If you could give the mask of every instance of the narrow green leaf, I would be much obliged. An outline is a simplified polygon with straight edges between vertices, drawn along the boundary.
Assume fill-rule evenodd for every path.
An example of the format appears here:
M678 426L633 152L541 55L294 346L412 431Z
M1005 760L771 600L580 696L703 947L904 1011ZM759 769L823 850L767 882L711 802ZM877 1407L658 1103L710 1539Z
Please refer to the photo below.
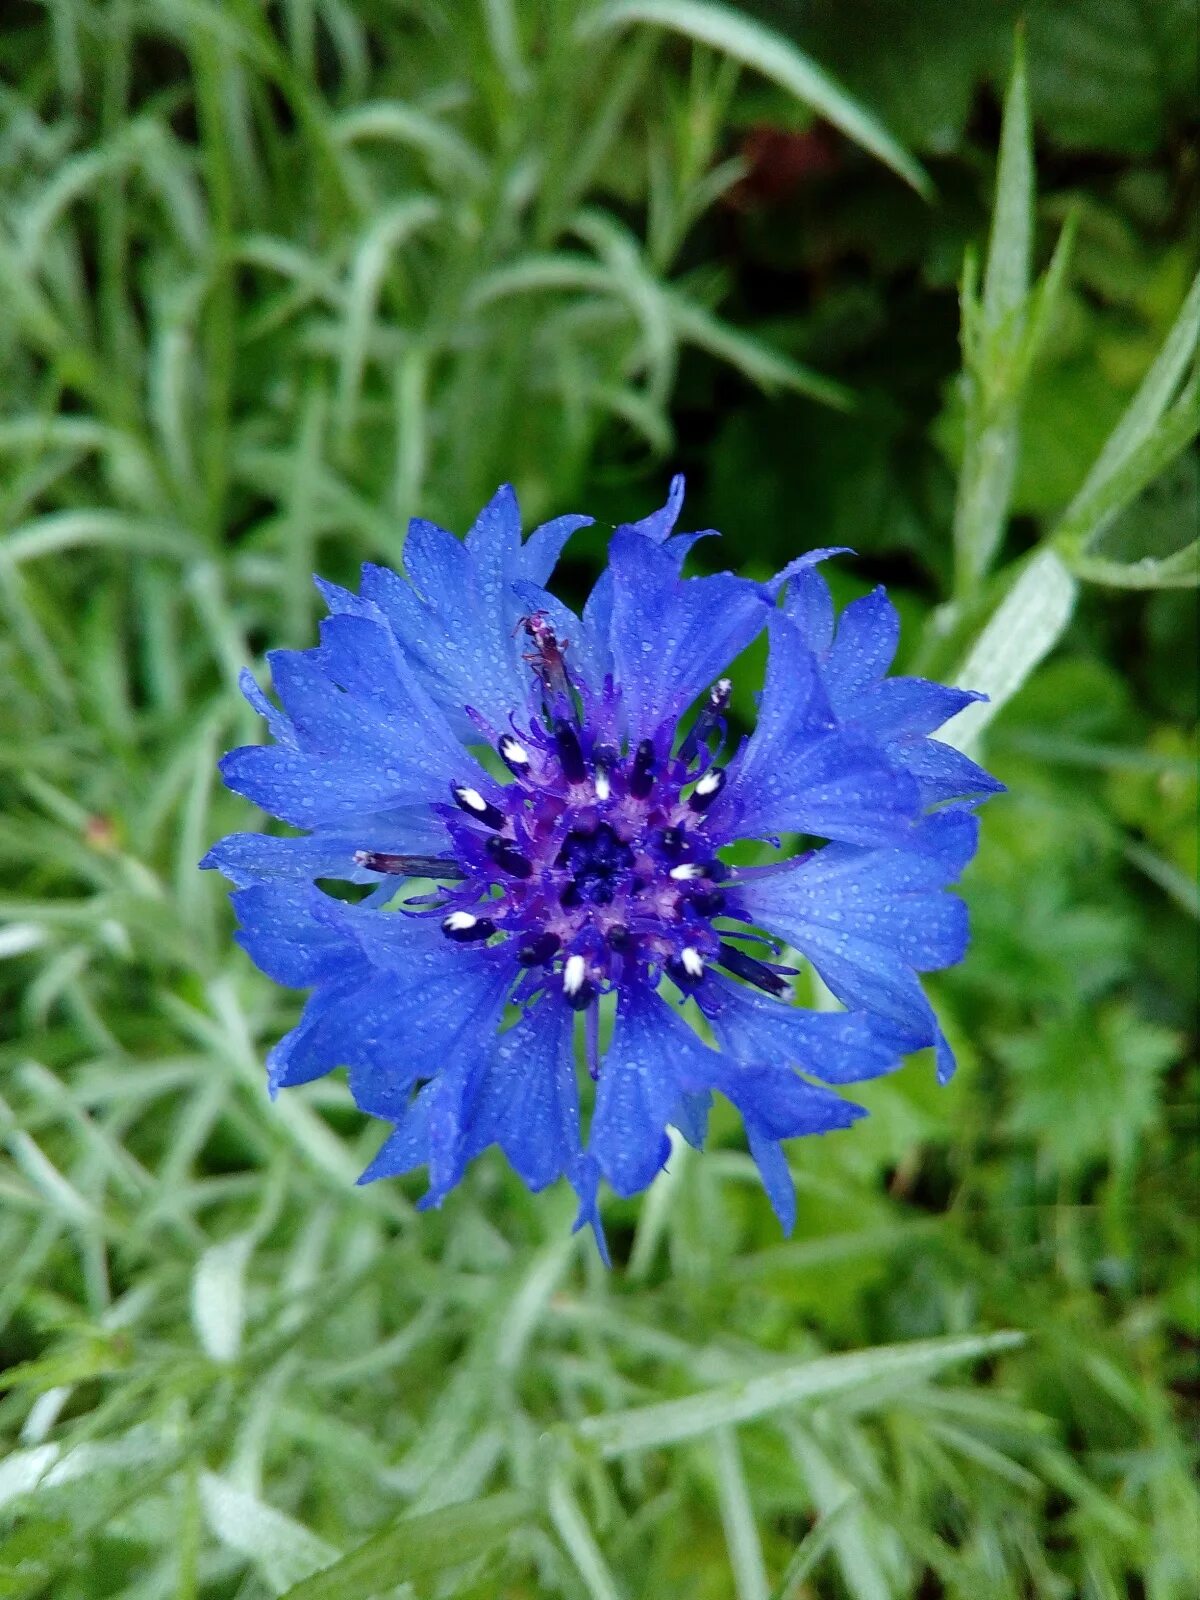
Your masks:
M300 1523L216 1474L206 1472L200 1478L199 1495L203 1515L217 1541L252 1564L277 1596L291 1586L335 1562L341 1552Z
M994 207L981 301L976 307L973 262L964 267L963 308L966 407L964 448L954 517L955 587L960 598L973 592L992 565L1004 533L1017 469L1021 391L1036 349L1029 337L1030 281L1035 186L1030 115L1022 43L1018 34L1004 114ZM1039 336L1046 322L1044 317L1038 321Z
M191 1306L193 1324L202 1347L212 1360L223 1363L234 1361L240 1352L245 1311L245 1273L255 1242L252 1234L242 1234L211 1246L201 1257L192 1279Z
M771 1600L798 1600L804 1592L801 1587L830 1549L843 1521L852 1507L858 1506L861 1496L852 1491L830 1512L822 1516L797 1548L786 1569L780 1584L771 1596Z
M1194 564L1183 549L1161 560L1126 563L1102 558L1088 563L1092 570L1085 573L1080 559L1121 512L1188 447L1200 432L1200 383L1192 381L1172 407L1122 452L1119 463L1102 475L1093 470L1087 482L1056 526L1052 536L1055 546L1075 570L1098 581L1107 581L1094 575L1104 570L1117 574L1124 568L1141 575L1122 587L1159 587L1154 568L1185 575ZM1190 582L1185 576L1175 581Z
M990 331L1019 314L1029 292L1033 230L1034 184L1032 133L1022 34L1018 31L1004 109L996 188L982 298L983 321Z
M394 1522L343 1557L287 1591L285 1600L371 1600L377 1593L388 1592L402 1582L428 1576L452 1568L486 1553L529 1519L529 1507L523 1496L505 1493Z
M752 335L731 326L697 303L676 292L668 292L666 297L677 334L683 340L734 366L753 382L765 390L782 389L799 392L839 410L850 410L854 404L853 392L831 379L796 361Z
M549 1485L548 1508L551 1521L576 1568L591 1600L622 1600L622 1594L614 1579L569 1485L561 1475L557 1475Z
M380 289L394 252L401 248L412 235L437 220L441 213L441 204L427 196L410 196L375 217L355 252L345 293L346 317L340 348L337 409L339 430L344 440L349 438L355 425L358 401Z
M955 676L956 684L988 694L988 701L976 703L961 711L938 735L939 740L966 752L973 749L986 725L1021 686L1060 639L1072 615L1078 594L1078 583L1055 551L1046 547L1035 554L1022 571L981 632Z
M762 1377L718 1386L690 1397L587 1418L577 1425L577 1435L607 1458L660 1447L708 1433L717 1428L767 1415L803 1401L820 1400L882 1379L919 1380L945 1366L1013 1348L1023 1342L1023 1333L1006 1331L986 1335L932 1339L816 1359L781 1369Z
M582 18L578 31L583 38L635 24L657 25L717 50L766 77L823 116L856 143L880 159L926 198L933 192L928 174L875 116L856 101L812 59L782 36L729 7L706 0L608 0Z
M1074 557L1069 561L1072 572L1083 580L1106 587L1140 590L1193 588L1200 585L1200 540L1194 540L1189 545L1165 558L1146 558L1130 563L1089 556Z
M1200 277L1198 273L1163 345L1118 424L1114 429L1063 520L1071 519L1077 505L1096 493L1100 486L1114 476L1149 436L1172 400L1200 340Z
M714 1442L718 1502L738 1600L769 1600L768 1584L761 1546L735 1432L731 1427L721 1427L716 1431Z

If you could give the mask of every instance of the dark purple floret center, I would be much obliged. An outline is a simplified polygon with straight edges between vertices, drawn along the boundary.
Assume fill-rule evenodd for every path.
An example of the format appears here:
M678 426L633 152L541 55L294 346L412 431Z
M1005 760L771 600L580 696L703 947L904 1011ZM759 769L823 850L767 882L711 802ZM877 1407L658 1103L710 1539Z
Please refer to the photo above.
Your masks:
M562 643L539 621L530 659L542 694L544 716L498 741L497 750L513 781L491 788L487 796L466 785L456 786L444 814L455 854L430 874L448 882L435 907L445 936L462 944L515 941L516 962L527 972L514 997L522 1000L545 988L557 989L567 1004L582 1011L599 993L637 978L654 982L664 972L686 991L695 987L709 965L718 965L775 994L785 986L772 968L727 942L738 930L716 930L712 919L737 914L735 874L720 859L707 813L726 782L713 754L723 742L729 683L716 684L683 741L670 727L623 750L590 728L586 698L573 691ZM360 858L372 867L386 858Z

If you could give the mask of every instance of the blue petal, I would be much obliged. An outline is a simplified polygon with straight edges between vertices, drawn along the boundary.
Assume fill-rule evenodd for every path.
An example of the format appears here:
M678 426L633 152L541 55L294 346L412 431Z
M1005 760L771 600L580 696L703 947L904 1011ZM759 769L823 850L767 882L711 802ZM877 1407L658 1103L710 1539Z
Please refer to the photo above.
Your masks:
M367 814L410 801L415 797L401 789L398 778L383 772L366 760L324 760L278 747L249 746L231 751L218 763L226 786L282 820L300 828L339 823L351 828L355 820Z
M937 1042L936 1022L913 972L952 965L966 953L967 935L966 909L958 899L941 891L959 872L975 842L974 819L960 812L936 814L923 822L917 836L918 850L865 850L835 844L799 861L791 871L744 882L740 895L753 920L785 939L811 961L830 988L846 1005L871 1011L896 1023L905 1050Z
M235 937L259 968L276 982L294 988L307 988L341 972L345 966L346 938L314 915L314 904L326 897L308 884L279 882L271 884L259 884L236 890L229 896L240 925Z
M987 697L974 692L948 687L923 679L907 677L886 678L861 696L846 721L856 732L880 742L929 735L966 706Z
M683 502L685 491L685 478L681 473L672 477L669 487L667 500L661 508L636 522L620 525L618 532L625 530L638 534L656 544L661 544L667 540L674 530Z
M699 1053L712 1054L664 1002L640 986L621 995L612 1041L602 1066L590 1134L589 1150L616 1193L627 1197L647 1187L670 1154L670 1142L665 1133L667 1123L673 1121L682 1091L703 1086L681 1084L680 1071L687 1059Z
M530 705L533 677L522 657L523 643L515 636L523 609L512 588L518 581L544 582L568 536L591 519L565 516L543 526L522 546L517 503L510 486L505 485L479 516L465 543L446 530L417 518L410 526L404 557L409 583L383 567L363 567L363 592L387 617L401 647L460 736L477 737L464 708L473 707L496 728L508 728L510 715Z
M764 626L770 614L759 587L728 574L679 580L670 555L632 531L617 532L611 545L612 603L609 640L629 741L653 735L673 720L707 687Z
M833 602L826 581L813 570L819 564L837 555L855 553L850 547L823 547L811 550L792 560L764 586L771 599L777 599L781 591L786 589L783 611L800 630L810 648L819 653L827 649L832 638L833 624ZM811 637L806 623L812 625Z
M1004 792L1005 786L960 751L935 739L927 738L904 747L900 756L907 770L918 782L924 803L932 804L969 795L984 797Z
M729 781L711 812L714 828L744 836L771 837L788 831L864 844L890 842L909 830L920 806L917 783L894 770L882 753L865 743L830 731L832 716L820 683L815 659L790 623L772 622L770 655L757 728L730 768Z
M750 1152L758 1168L765 1192L785 1234L790 1236L794 1229L796 1216L796 1199L794 1185L786 1158L778 1141L771 1139L749 1124L747 1130Z
M365 1184L382 1178L398 1176L428 1163L429 1138L428 1115L430 1102L426 1095L418 1094L407 1108L391 1134L358 1180L358 1184Z
M472 1156L494 1141L501 1145L516 1172L534 1192L573 1170L581 1155L578 1100L573 1051L573 1013L557 999L544 998L526 1010L521 1019L495 1043L470 1114L469 1147Z
M271 703L248 669L243 668L238 675L239 687L245 699L258 714L263 717L273 738L280 744L295 748L297 743L295 733L290 720Z
M572 1232L577 1232L586 1225L592 1228L598 1251L605 1266L611 1268L611 1260L599 1213L598 1198L599 1169L595 1161L585 1153L575 1165L571 1175L571 1181L579 1200L579 1208L572 1226Z
M714 1054L710 1067L713 1087L735 1105L747 1123L753 1122L757 1130L774 1139L804 1136L848 1127L866 1113L862 1108L844 1100L829 1090L808 1083L786 1067L744 1064Z
M304 753L351 761L366 760L383 768L397 768L416 802L443 798L452 782L464 780L466 767L473 768L469 781L483 778L483 773L467 755L445 721L414 684L401 685L394 677L396 662L391 662L393 693L386 693L387 669L371 680L370 692L338 686L328 674L335 662L328 649L303 652L275 651L269 657L276 686L293 719ZM329 624L344 646L347 632L356 636L354 643L378 639L383 631L362 619L340 617ZM342 658L339 676L351 676Z
M365 962L357 965L348 962L343 976L324 984L308 998L298 1024L271 1049L266 1062L269 1092L273 1099L281 1088L297 1086L324 1075L338 1065L337 1054L328 1032L327 1019L331 1008L341 999L361 986L366 972Z
M825 680L834 706L842 715L852 716L855 696L884 675L890 666L899 643L900 627L898 614L881 586L870 594L850 603L841 613L832 646L826 658Z
M583 527L593 525L594 519L587 515L567 514L553 519L533 530L520 551L517 565L522 578L538 585L544 585L553 571L565 545L572 535Z
M744 1062L791 1064L824 1081L841 1085L887 1074L899 1064L894 1039L880 1031L867 1014L855 1012L818 1012L763 995L710 971L694 995L723 1050Z

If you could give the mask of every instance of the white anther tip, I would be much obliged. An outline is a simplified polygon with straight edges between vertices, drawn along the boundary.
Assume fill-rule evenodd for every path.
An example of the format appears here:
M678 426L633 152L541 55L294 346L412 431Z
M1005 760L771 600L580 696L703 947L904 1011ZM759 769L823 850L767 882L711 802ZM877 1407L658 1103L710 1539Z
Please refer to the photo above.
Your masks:
M704 967L703 959L698 951L693 947L685 947L681 953L681 963L685 972L691 977L698 978L703 975Z
M675 881L688 881L700 878L704 873L704 867L697 863L683 863L670 869L669 876Z
M444 920L442 925L445 930L452 932L463 932L475 927L478 921L477 916L462 910L450 913Z
M579 954L572 954L565 962L563 972L563 989L566 994L571 995L578 993L582 986L586 975L586 965L585 958Z
M474 788L462 786L455 789L455 794L461 804L480 814L487 809L487 803L482 795Z
M530 759L527 751L516 739L506 735L502 737L499 743L499 750L503 759L510 764L523 765L528 765Z

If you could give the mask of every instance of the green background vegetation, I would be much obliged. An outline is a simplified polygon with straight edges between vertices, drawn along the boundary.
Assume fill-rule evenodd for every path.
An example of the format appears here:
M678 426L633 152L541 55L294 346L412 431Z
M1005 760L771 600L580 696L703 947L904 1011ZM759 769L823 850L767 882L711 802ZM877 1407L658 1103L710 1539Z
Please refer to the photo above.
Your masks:
M72 1600L365 1600L368 1595L830 1600L1193 1600L1200 1588L1194 1449L1200 1316L1195 1109L1196 841L1195 375L1196 11L1190 0L1033 0L1000 134L1017 6L849 0L723 8L681 0L7 0L0 23L0 1423L0 1598ZM851 1133L794 1147L799 1227L781 1240L731 1117L638 1203L606 1203L615 1271L568 1234L569 1196L528 1196L493 1151L437 1215L416 1216L417 1181L353 1187L380 1138L333 1080L266 1102L261 1058L298 1010L235 949L222 885L194 867L213 838L254 821L215 781L217 754L256 735L234 679L269 646L311 642L314 569L346 582L364 558L397 562L414 511L463 527L502 478L515 480L530 521L570 508L618 521L657 506L675 466L690 473L686 526L721 526L726 564L762 573L816 543L856 547L833 576L843 600L885 580L905 617L904 665L992 690L995 720L962 728L1011 787L986 813L983 849L966 882L976 937L966 965L929 985L963 1065L944 1091L923 1058L861 1095L873 1116ZM574 542L561 581L578 598L603 557L600 531Z

